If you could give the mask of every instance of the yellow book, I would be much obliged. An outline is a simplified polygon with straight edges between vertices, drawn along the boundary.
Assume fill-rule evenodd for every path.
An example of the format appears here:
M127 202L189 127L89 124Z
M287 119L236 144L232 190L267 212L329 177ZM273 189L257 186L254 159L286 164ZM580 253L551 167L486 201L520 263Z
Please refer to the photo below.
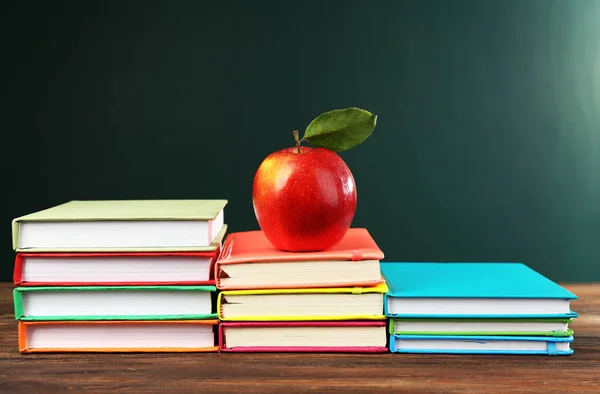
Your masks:
M385 320L383 310L384 296L388 289L385 283L376 286L367 287L320 288L290 289L235 290L223 291L218 295L217 306L219 319L225 321L311 321L344 320Z

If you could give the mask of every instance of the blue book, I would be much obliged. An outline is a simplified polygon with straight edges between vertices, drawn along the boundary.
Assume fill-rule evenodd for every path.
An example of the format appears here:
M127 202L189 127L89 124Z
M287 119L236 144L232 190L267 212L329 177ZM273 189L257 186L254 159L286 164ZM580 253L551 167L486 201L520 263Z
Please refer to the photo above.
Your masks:
M391 353L422 353L445 354L520 354L543 355L569 355L574 353L569 344L574 341L572 336L566 337L508 336L442 336L420 335L391 335L389 348Z
M578 315L570 309L570 301L576 299L576 295L535 271L521 263L442 263L380 262L381 272L387 283L388 291L384 300L385 316L397 318L501 318L574 318Z

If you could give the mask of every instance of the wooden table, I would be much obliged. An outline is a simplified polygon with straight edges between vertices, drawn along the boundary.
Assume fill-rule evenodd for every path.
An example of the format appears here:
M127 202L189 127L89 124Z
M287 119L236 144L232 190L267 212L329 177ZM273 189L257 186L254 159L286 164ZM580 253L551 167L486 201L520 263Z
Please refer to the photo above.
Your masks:
M387 354L370 355L330 354L67 354L42 354L20 355L17 348L16 324L13 313L12 296L12 283L0 283L0 393L108 392L113 393L276 393L329 393L350 392L354 393L435 392L503 392L583 393L588 392L600 393L600 284L563 285L579 296L572 308L581 315L571 326L575 331L574 355L565 357L537 356L409 355Z

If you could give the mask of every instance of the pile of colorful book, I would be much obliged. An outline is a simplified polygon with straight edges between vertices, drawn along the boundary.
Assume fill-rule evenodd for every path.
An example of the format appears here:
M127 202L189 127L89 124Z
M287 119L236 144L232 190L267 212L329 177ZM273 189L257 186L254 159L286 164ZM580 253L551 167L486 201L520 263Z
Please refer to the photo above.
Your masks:
M381 275L379 260L385 256L365 228L351 228L340 243L323 252L286 252L275 249L261 231L238 232L227 235L215 269L216 286L219 290L217 308L220 321L219 331L221 352L387 352L387 322L383 312L383 303L387 287Z
M260 230L228 233L223 214L227 200L132 200L124 201L73 201L13 219L13 247L16 252L14 303L21 352L331 352L359 353L363 352L572 355L573 332L568 326L577 315L569 305L577 296L521 263L399 263L381 261L384 255L366 228L351 228L337 245L320 252L287 252L275 249Z
M570 345L573 340L573 332L568 326L578 314L571 310L570 302L577 298L573 293L525 265L519 263L402 263L383 262L380 267L390 289L386 296L385 313L389 319L390 351L394 353L504 354L570 355L574 352Z
M218 351L216 334L218 323L214 309L216 290L214 283L214 266L227 230L224 218L225 200L147 200L143 201L74 201L13 219L13 248L16 252L14 302L15 316L18 321L19 345L20 352L62 352L195 351Z

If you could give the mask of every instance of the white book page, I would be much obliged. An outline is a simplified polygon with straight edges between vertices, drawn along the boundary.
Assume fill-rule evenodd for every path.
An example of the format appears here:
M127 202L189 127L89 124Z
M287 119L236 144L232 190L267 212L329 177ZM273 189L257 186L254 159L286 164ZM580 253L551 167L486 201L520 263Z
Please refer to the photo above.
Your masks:
M137 256L96 257L89 257L71 256L62 258L56 257L24 257L23 272L23 280L27 282L85 282L90 283L99 282L121 282L198 281L207 281L210 276L209 270L211 261L211 257L189 256Z
M373 260L366 260L362 261L318 261L312 262L296 261L277 263L273 262L259 263L224 264L219 267L227 277L222 277L220 281L222 285L232 288L236 286L244 287L262 285L291 285L295 284L302 285L308 283L315 285L328 285L338 283L344 283L370 281L376 281L381 279L379 261Z
M33 317L38 316L136 316L159 315L188 315L211 314L211 292L195 291L160 291L138 290L134 291L122 290L97 290L93 291L75 290L67 291L36 291L22 292L24 315Z
M229 295L223 296L221 308L224 317L231 318L238 316L255 316L259 317L278 316L325 316L368 315L368 316L383 315L383 294L375 293L366 293L361 295L347 294L282 294L260 295Z
M215 228L209 233L209 221L149 221L95 221L89 222L83 221L61 222L24 222L20 224L19 248L23 249L32 248L108 248L197 247L209 246L221 228Z
M225 332L225 342L227 347L250 346L282 347L295 346L334 347L355 347L374 346L385 347L387 342L386 326L380 327L226 327Z
M565 314L570 312L570 304L569 300L559 299L510 299L506 298L502 299L498 298L404 298L388 297L388 311L390 314L409 315L423 315L427 314L436 316L453 315L526 315Z
M430 322L418 321L413 322L409 321L394 321L394 331L399 332L405 331L408 332L499 332L538 332L565 331L568 327L568 323L554 322L515 322L507 321L489 322L451 321L447 322L441 321L434 321Z
M120 348L134 349L139 348L199 348L215 346L215 337L213 331L213 326L205 324L126 324L103 324L52 324L28 325L26 332L27 348L40 349L48 348L53 349Z
M421 339L405 339L395 338L395 345L396 349L446 350L471 350L504 351L515 351L519 350L524 351L546 351L548 344L544 341L525 341L493 340L488 341L478 340L461 340ZM556 342L557 351L564 351L569 350L570 344L567 342Z

